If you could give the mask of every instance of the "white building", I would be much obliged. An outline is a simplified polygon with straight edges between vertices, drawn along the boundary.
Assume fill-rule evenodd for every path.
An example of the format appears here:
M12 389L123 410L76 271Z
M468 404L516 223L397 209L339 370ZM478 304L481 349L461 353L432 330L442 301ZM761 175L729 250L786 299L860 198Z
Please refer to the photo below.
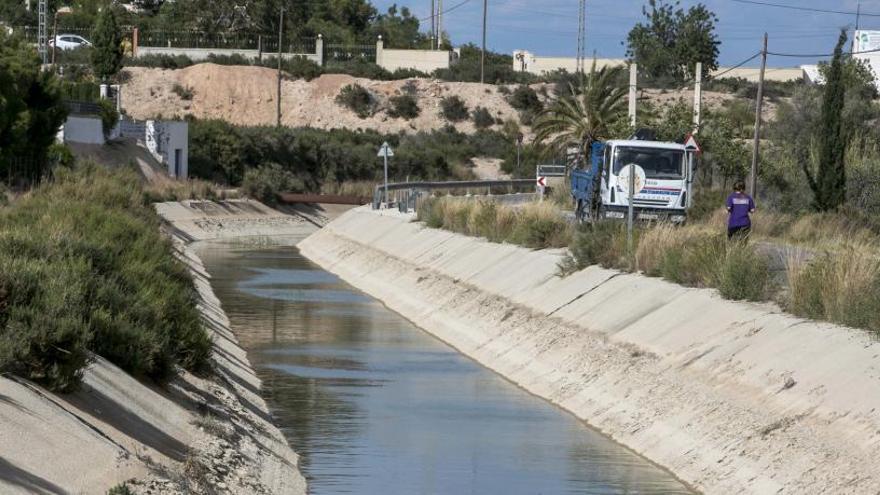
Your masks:
M188 177L188 123L183 121L169 121L147 120L145 126L145 133L144 142L147 149L158 161L166 166L168 175L173 178L184 179Z

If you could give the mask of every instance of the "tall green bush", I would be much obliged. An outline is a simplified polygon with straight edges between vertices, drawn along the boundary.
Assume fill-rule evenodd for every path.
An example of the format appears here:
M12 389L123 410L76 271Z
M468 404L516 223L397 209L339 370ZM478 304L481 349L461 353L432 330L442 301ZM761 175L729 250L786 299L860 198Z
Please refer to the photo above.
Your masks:
M845 156L847 144L847 129L844 128L842 119L845 100L846 88L843 73L842 49L847 39L846 32L842 30L839 37L828 74L822 103L821 126L818 136L819 148L819 169L814 175L806 162L802 166L814 195L814 204L819 211L826 211L838 208L846 200L846 183Z
M107 81L114 77L122 67L123 54L121 31L118 26L115 11L109 6L105 6L98 16L92 35L93 50L91 55L94 72L99 79Z

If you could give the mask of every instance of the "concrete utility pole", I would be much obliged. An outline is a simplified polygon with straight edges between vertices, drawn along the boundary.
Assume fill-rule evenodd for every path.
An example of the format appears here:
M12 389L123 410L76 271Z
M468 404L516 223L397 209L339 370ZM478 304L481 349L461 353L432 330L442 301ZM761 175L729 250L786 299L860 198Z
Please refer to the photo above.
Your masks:
M436 22L435 24L436 19L435 14L436 14L435 5L435 0L431 0L430 5L431 3L431 10L430 19L431 25L430 30L431 50L435 50Z
M482 40L481 63L481 74L480 83L484 85L484 79L485 71L484 73L485 64L486 42L487 20L487 6L488 0L483 0L483 23Z
M768 36L766 32L763 40L762 59L762 63L760 71L757 91L755 124L752 159L748 191L751 196L755 198L757 187L757 179L759 155L760 133L761 129L762 117L763 87L767 56Z
M38 52L40 55L42 64L48 64L47 29L47 22L46 18L47 10L47 0L39 0L38 7Z
M695 84L694 97L693 134L697 134L701 125L701 91L702 69L702 63L697 61L695 69Z
M282 8L280 12L278 43L277 86L276 111L276 126L281 127L281 98L282 76L282 53L283 37L284 15L284 9Z
M637 64L633 63L630 66L629 92L628 111L629 121L631 127L635 128L636 124L637 84Z
M585 0L580 0L579 4L578 23L577 51L576 68L576 73L584 74L585 42L586 37L585 30Z
M439 49L442 43L442 8L443 0L437 0L438 5L437 8L437 48Z

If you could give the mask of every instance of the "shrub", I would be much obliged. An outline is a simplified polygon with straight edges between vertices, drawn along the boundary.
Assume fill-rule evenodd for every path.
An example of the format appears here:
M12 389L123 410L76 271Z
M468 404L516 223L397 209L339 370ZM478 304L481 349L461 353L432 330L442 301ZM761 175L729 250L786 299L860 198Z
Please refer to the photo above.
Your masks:
M462 121L468 118L468 109L464 101L459 96L453 95L454 96L444 97L441 101L441 115L447 120L451 122L457 122Z
M327 63L324 68L324 73L334 73L347 74L356 77L378 80L391 80L395 77L389 71L374 63L361 58L358 58L346 61L332 61Z
M304 56L296 56L282 59L282 71L294 79L302 79L309 81L320 76L323 72L321 66ZM255 62L256 65L272 68L277 68L277 57L267 57Z
M355 112L357 116L363 119L372 115L374 108L374 98L370 92L358 84L349 84L342 88L335 100L337 104L344 106Z
M171 90L176 94L183 100L187 100L188 101L193 99L194 93L192 88L183 86L176 82Z
M206 371L212 343L202 324L196 306L196 291L186 270L176 259L169 241L160 235L158 218L145 204L137 175L130 171L110 171L92 166L78 171L58 170L54 184L42 187L0 213L0 368L43 383L53 390L66 391L75 388L91 352L101 355L127 372L161 382L173 375L176 364L193 371Z
M207 57L207 62L222 65L233 65L231 66L251 65L253 59L244 56L238 53L235 53L227 55L210 53Z
M420 109L416 98L409 94L402 94L404 95L395 96L390 98L391 108L387 113L394 118L403 118L408 120L416 117L420 114Z
M107 495L134 495L134 492L130 489L126 483L122 483L113 487L107 491Z
M254 169L249 169L245 174L241 187L242 193L249 197L254 198L270 205L275 205L278 201L278 195L283 192L302 191L302 183L297 180L289 171L282 169L280 165L276 164L270 164Z
M168 69L175 69L184 68L195 64L188 56L184 55L147 54L136 57L125 59L124 66L131 66L146 67Z
M479 106L472 112L472 119L474 124L477 129L485 129L490 127L496 122L487 108Z
M543 105L534 89L526 85L519 85L508 98L508 101L512 107L522 112L528 112L535 115L543 109Z

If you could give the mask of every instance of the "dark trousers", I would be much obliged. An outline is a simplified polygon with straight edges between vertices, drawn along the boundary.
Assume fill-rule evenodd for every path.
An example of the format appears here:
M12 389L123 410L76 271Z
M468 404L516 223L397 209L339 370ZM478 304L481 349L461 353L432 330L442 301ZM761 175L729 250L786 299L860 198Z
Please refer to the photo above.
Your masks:
M750 226L739 226L737 227L728 227L728 234L727 232L728 239L744 239L748 238L750 231Z

